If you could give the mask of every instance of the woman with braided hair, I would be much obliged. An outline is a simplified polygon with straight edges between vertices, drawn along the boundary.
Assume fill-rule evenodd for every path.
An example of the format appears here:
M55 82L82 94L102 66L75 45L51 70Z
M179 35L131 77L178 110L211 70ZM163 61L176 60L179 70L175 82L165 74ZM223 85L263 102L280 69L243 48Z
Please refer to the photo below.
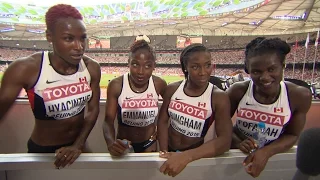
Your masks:
M258 37L250 42L246 47L245 54L245 72L250 75L251 80L233 84L227 91L230 98L231 106L231 117L236 111L236 123L233 131L232 142L232 148L238 148L248 155L244 162L247 173L256 178L263 170L269 158L278 153L287 151L295 144L304 126L306 120L306 116L311 104L311 92L306 88L283 80L283 76L286 56L290 51L290 46L284 41L278 38L273 38L269 39L262 37ZM262 122L265 124L264 131L266 137L262 143L256 144L259 142L253 139L254 135L257 131L257 125Z
M84 55L87 35L82 16L77 9L69 5L61 4L50 7L45 16L46 26L47 26L46 35L47 41L52 43L53 50L36 53L30 56L13 61L4 74L2 81L0 92L0 120L14 102L23 87L27 92L28 98L35 117L35 125L28 143L28 153L56 153L56 158L55 165L57 168L64 167L73 163L79 156L83 150L88 136L94 126L98 116L99 112L100 89L99 85L101 73L100 67L98 63L92 59Z
M160 147L160 157L167 158L167 161L161 166L160 171L173 177L180 173L185 168L188 163L201 158L212 157L222 154L230 148L231 141L232 127L231 119L228 111L230 107L229 99L226 93L222 91L208 81L212 72L211 55L207 48L201 44L192 44L184 49L180 56L180 61L183 72L185 76L185 80L168 85L163 96L163 104L161 108L158 123L158 136ZM204 137L213 122L215 122L215 130L217 137L204 143Z
M114 156L123 156L131 145L135 153L146 152L153 152L157 150L157 134L156 121L158 114L158 103L159 95L163 96L163 93L167 83L162 79L152 74L155 68L156 57L153 48L147 43L148 39L137 39L130 48L129 56L129 60L128 60L130 72L112 80L108 85L107 96L105 119L103 126L103 131L109 152ZM117 116L118 128L117 134L115 133L114 122Z

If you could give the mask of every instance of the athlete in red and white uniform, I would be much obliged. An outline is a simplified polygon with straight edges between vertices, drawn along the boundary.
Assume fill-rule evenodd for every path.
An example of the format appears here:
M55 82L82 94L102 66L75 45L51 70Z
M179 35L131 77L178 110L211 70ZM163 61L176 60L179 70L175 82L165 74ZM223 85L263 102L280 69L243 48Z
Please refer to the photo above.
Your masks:
M239 103L237 110L236 119L236 128L246 136L248 137L252 137L254 132L257 127L258 122L264 122L266 125L266 134L267 134L265 143L267 144L279 138L279 137L283 132L288 123L291 118L291 110L288 97L286 84L282 80L280 83L280 93L278 99L274 102L270 104L263 104L256 101L253 95L254 86L253 81L249 81L249 85L247 90L243 97Z
M201 137L203 138L206 134L214 119L214 112L212 111L211 102L214 85L210 83L207 84L207 88L205 90L201 95L197 96L190 96L185 93L183 89L184 89L187 80L183 80L176 91L172 96L168 109L169 119L171 127L176 131L186 136L191 137ZM173 150L169 146L169 150ZM176 149L181 151L183 149Z
M297 140L304 126L306 120L306 116L311 104L311 93L309 89L289 82L283 81L283 74L285 66L285 57L290 51L290 46L285 42L278 38L268 39L260 37L253 40L246 46L245 57L245 71L250 74L251 80L233 84L227 91L230 98L231 106L231 115L236 115L236 122L232 139L232 148L239 148L245 153L250 153L244 162L244 165L252 164L246 170L251 176L256 177L261 173L270 157L278 153L284 152L291 148ZM251 137L259 122L264 122L266 125L266 142L265 146L254 151L258 146Z
M156 57L153 48L148 43L149 39L135 41L133 45L131 46L129 56L129 64L130 72L112 80L108 85L105 120L103 127L104 136L110 153L111 155L118 156L124 155L129 146L133 147L134 152L138 153L143 152L152 152L157 150L157 145L156 141L157 137L157 131L155 122L158 115L158 103L159 95L163 95L164 90L166 86L166 82L162 79L151 74L154 70ZM115 133L114 122L116 116L118 121L118 129L117 134Z
M15 101L18 95L23 88L27 91L29 101L35 117L35 125L28 143L28 152L33 153L56 153L55 165L57 168L64 167L71 164L76 160L83 150L88 136L95 124L99 113L99 109L100 89L99 85L101 73L99 64L95 61L85 56L84 52L86 44L86 29L81 15L77 9L69 5L61 4L52 7L48 10L45 17L47 28L46 33L47 41L52 43L53 51L49 52L36 53L30 56L13 61L4 74L2 81L0 92L0 119L3 117ZM86 107L86 116L83 114Z
M61 120L72 117L77 115L83 111L87 102L91 99L92 91L90 85L91 81L91 77L89 72L83 60L81 60L79 64L78 69L74 74L68 75L63 75L57 72L54 67L50 65L49 52L43 52L42 56L41 67L38 79L33 87L29 89L26 89L30 104L33 111L34 115L37 119L46 120Z
M180 56L180 62L186 79L182 81L173 83L167 86L163 98L163 103L160 110L158 125L158 132L160 148L160 157L169 159L161 166L160 171L171 176L175 176L181 172L188 163L201 158L212 157L222 154L230 148L232 131L232 125L230 116L228 112L230 108L229 98L226 93L209 82L210 77L212 70L211 55L207 48L201 44L192 44L184 49ZM217 137L204 143L204 137L207 133L210 126L214 121L215 125L215 130Z

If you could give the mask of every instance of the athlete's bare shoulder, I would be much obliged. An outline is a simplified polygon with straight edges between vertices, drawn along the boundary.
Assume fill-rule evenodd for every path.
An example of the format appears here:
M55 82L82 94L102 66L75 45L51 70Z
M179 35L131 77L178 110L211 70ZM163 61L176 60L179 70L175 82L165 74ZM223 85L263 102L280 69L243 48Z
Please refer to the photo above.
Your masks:
M36 81L40 72L42 59L42 54L43 53L39 52L33 54L29 56L23 57L15 60L11 63L6 71L7 76L14 77L18 78L19 79L25 83L24 88L28 89L35 84Z
M41 52L37 52L28 56L22 57L15 60L14 60L12 64L16 64L20 65L27 66L27 68L29 68L38 67L40 70L40 65L42 61L43 55L43 53Z
M165 90L165 94L170 97L175 93L173 92L177 92L176 91L180 85L183 81L177 81L179 82L174 82L169 84L166 88Z
M100 64L95 60L87 56L83 56L83 60L87 67L91 76L93 75L98 76L102 75L101 74Z
M159 94L163 95L164 93L164 91L167 86L167 85L166 81L161 78L157 76L153 75L152 77L154 82L155 88L158 94Z
M167 87L169 89L175 89L175 90L180 86L183 81L183 80L175 82L169 84Z
M157 75L152 75L153 81L158 84L167 84L165 80L160 77L156 76Z
M111 86L116 84L117 85L121 85L121 87L123 83L123 79L124 75L120 75L122 76L119 76L111 80L108 86Z
M111 80L109 84L108 85L108 93L115 94L117 96L119 96L121 92L123 85L123 77L124 75L117 77Z
M289 97L290 105L294 109L295 109L303 104L305 105L303 106L309 106L311 103L312 98L312 94L311 90L303 86L300 86L295 84L291 82L285 81L286 86L287 88L287 92Z
M231 85L229 89L228 90L228 91L232 91L242 93L246 92L250 82L250 80L246 80L248 81L237 82Z
M83 58L84 63L88 66L89 65L93 64L98 65L100 66L98 62L99 61L97 61L92 58L88 56L84 55Z
M232 101L240 101L240 100L246 92L249 86L250 81L248 80L249 81L237 82L235 83L230 86L226 91Z

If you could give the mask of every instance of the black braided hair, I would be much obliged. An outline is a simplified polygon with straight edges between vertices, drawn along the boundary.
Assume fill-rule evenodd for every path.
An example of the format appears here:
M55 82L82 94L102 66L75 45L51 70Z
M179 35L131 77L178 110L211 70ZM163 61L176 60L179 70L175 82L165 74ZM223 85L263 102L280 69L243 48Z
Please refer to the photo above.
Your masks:
M144 40L139 40L135 42L131 45L130 50L129 57L129 61L132 60L132 55L136 52L141 49L146 49L151 55L153 60L155 61L156 59L156 57L154 49L150 46L148 42Z
M185 76L186 79L188 77L188 73L186 68L187 62L189 58L190 54L194 53L195 52L208 52L208 50L203 44L199 43L196 43L192 44L183 49L183 50L180 55L180 62L182 70Z
M258 56L260 56L266 53L276 53L279 58L280 58L281 62L281 64L284 64L286 55L290 52L291 49L289 45L284 41L279 38L272 38L268 39L264 37L258 37L254 39L248 44L247 45L245 51L244 69L246 73L250 73L248 71L248 60L253 57Z

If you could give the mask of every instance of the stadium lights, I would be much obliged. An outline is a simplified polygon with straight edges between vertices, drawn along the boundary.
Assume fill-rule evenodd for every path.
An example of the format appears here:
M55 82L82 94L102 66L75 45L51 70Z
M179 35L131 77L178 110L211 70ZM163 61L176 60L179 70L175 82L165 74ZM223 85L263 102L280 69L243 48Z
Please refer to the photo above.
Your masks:
M136 24L136 26L140 27L148 25L149 24L143 23L139 24Z
M12 18L17 16L14 14L1 13L0 16L2 18Z
M249 25L252 25L257 26L262 23L262 20L260 20L257 22L253 21L255 22L250 22Z
M15 31L15 28L3 28L5 29L1 29L0 32L3 33L1 32L6 32Z
M118 26L115 25L108 25L104 27L108 28L114 28Z
M39 30L27 29L28 32L32 33L41 34L45 32L45 30Z
M300 16L292 16L288 15L276 16L270 17L274 19L289 20L303 20L305 18L306 14L307 13L304 13Z
M173 21L165 21L159 24L164 25L175 25L177 23Z

